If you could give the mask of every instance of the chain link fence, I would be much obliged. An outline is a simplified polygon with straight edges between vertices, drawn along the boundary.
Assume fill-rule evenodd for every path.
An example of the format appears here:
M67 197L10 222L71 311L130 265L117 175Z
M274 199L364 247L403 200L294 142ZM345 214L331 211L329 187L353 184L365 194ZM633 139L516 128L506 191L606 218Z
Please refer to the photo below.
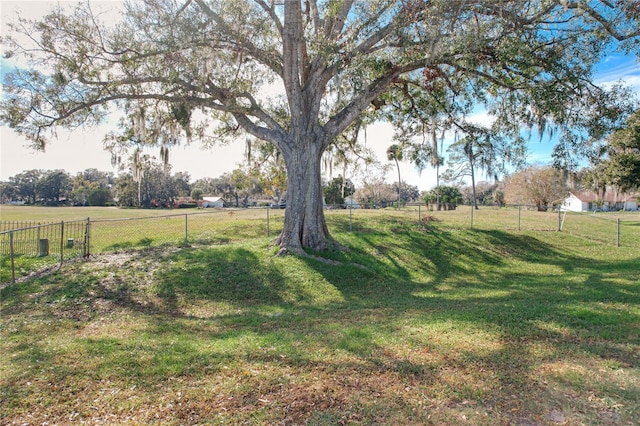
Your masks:
M372 205L360 205L343 209L339 206L329 206L328 217L334 214L348 215L350 219L349 230L356 232L366 225L368 217L378 214L382 211L391 217L404 217L414 221L419 226L432 226L479 229L513 231L527 230L532 231L560 231L562 216L558 215L557 209L541 212L534 206L480 206L476 209L469 205L459 205L438 209L432 205L428 206L423 203L410 203L397 207L388 207L382 210Z
M502 230L506 232L530 231L537 232L564 232L594 242L617 247L640 247L640 212L610 212L588 213L570 212L553 208L541 211L534 205L480 206L477 210L470 205L457 205L453 210L439 210L434 206L415 203L395 208L389 207L383 210L388 216L415 220L419 227L435 227L444 228L448 227L487 230ZM339 206L330 206L327 214L328 222L332 215L348 217L348 223L344 220L335 222L341 224L344 230L356 232L369 229L368 218L376 215L381 211L373 206L360 205L344 209Z
M90 219L50 223L41 223L18 221L0 222L0 282L14 282L17 277L28 275L35 271L61 264L68 260L99 253L162 245L175 246L223 244L264 237L274 237L281 231L284 221L285 209L267 208L247 208L243 209L215 209L177 214L117 219ZM342 232L369 232L378 230L384 226L409 229L450 228L465 228L487 230L550 232L560 231L603 244L626 247L640 247L640 213L577 213L552 210L540 212L533 206L481 206L478 210L466 205L459 205L453 210L438 210L432 206L418 203L380 209L364 205L350 206L326 206L325 215L330 230Z

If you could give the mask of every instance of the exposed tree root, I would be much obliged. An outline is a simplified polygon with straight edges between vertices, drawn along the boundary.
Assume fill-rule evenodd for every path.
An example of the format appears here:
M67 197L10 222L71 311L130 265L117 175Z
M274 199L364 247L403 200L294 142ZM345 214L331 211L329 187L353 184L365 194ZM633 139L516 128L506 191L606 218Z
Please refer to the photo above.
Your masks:
M280 248L274 257L283 257L289 255L299 256L300 258L312 259L325 264L336 265L347 265L342 262L311 254L306 252L303 248L299 247L281 246ZM349 252L349 248L341 244L334 240L329 240L327 251ZM363 266L358 264L351 264L351 265L365 269L367 269ZM274 242L274 246L279 243L280 237Z

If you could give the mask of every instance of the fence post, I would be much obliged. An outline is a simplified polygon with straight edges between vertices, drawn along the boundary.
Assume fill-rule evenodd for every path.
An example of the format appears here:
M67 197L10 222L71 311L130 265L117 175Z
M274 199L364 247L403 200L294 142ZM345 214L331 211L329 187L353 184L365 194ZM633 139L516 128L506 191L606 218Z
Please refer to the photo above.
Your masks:
M40 241L43 239L41 233L41 224L42 223L38 222L37 231L36 230L37 237L37 241L39 241L39 256L42 257L43 257L42 243ZM48 252L49 250L47 245L47 247L47 255L49 254Z
M562 228L561 221L561 209L559 205L558 207L558 225L557 232L561 232Z
M518 231L521 231L521 207L522 206L518 205Z
M421 224L421 206L419 203L418 208L418 226L422 225Z
M89 258L90 254L90 227L91 229L90 222L90 217L87 217L87 220L85 234L85 249L84 256Z
M188 216L189 215L185 214L185 247L187 247L189 245L188 240Z
M10 241L10 251L11 265L12 279L12 283L15 283L15 271L14 250L14 240L13 231L10 231L9 235Z
M60 265L61 267L64 261L64 221L61 221L60 224L61 228L60 235Z
M270 206L267 206L266 211L267 209L267 236L269 239L270 235Z
M616 221L616 247L620 247L620 218L617 218Z

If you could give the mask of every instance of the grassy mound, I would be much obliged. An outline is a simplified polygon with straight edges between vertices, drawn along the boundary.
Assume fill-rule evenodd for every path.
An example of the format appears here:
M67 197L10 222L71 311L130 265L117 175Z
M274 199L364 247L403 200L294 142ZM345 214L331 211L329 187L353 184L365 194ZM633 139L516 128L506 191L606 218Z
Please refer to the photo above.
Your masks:
M327 254L336 264L296 257L274 258L266 238L224 245L148 249L98 255L90 261L66 264L57 272L1 289L0 417L5 424L60 424L86 422L92 424L391 424L638 424L640 417L640 249L602 248L566 234L449 229L443 224L423 232L400 220L386 221L383 217L359 233L333 232L348 251Z

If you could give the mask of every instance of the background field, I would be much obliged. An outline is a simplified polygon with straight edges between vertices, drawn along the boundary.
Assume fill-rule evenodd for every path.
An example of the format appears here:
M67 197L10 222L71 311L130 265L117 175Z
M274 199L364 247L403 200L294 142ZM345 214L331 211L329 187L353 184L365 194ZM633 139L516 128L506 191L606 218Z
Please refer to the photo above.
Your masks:
M295 257L275 258L259 212L207 215L216 244L194 243L188 247L167 244L115 249L91 256L90 260L65 263L60 270L1 288L0 298L0 417L4 424L151 424L409 424L628 425L640 423L640 246L617 247L552 229L558 215L542 214L534 229L513 230L513 211L495 210L493 229L469 226L470 212L429 212L435 219L418 228L416 211L363 211L327 211L331 233L348 250L326 254L329 262ZM219 241L225 233L245 232L241 240Z
M149 210L91 207L66 207L58 208L15 206L0 206L0 239L0 282L7 282L68 260L92 254L144 247L224 244L262 237L272 237L281 231L284 215L284 209L205 209ZM329 230L343 232L367 232L379 226L378 218L382 215L389 224L396 220L414 224L417 229L468 229L503 230L509 232L557 232L559 228L564 232L604 246L627 247L640 247L640 212L621 212L590 214L543 212L524 207L510 207L504 208L486 207L476 210L464 205L453 211L434 211L423 205L383 210L355 209L327 209L326 214ZM43 238L49 240L48 256L43 256L38 241ZM16 228L24 228L10 233L6 231Z

